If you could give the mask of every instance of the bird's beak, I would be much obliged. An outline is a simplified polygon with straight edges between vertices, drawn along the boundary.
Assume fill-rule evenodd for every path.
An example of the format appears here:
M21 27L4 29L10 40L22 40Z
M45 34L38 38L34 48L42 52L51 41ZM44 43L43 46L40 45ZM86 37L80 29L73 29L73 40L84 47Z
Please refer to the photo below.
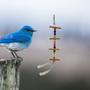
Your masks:
M37 32L37 30L33 30L33 32Z

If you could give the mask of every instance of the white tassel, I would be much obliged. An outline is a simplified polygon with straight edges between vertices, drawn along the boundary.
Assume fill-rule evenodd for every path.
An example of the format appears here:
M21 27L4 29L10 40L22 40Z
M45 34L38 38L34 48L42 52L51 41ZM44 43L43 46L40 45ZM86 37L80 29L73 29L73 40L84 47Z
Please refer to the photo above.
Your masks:
M38 69L42 68L51 64L49 61L48 63L47 63L40 65L37 66Z
M49 70L39 73L40 77L41 76L45 75L51 71L50 68Z
M42 64L46 66L49 65L51 65L49 69L43 72L40 72L39 75L42 76L46 75L47 74L51 71L53 67L53 63L50 63L50 62L46 65L47 64ZM40 66L40 68L41 68L41 67Z

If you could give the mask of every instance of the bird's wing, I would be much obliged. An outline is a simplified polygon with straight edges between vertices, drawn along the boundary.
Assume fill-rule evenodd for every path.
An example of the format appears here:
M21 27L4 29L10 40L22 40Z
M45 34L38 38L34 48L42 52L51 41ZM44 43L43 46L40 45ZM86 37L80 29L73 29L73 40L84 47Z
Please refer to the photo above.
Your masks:
M22 43L26 42L31 41L31 40L30 36L28 36L24 34L13 33L8 35L7 35L4 37L0 39L0 43L7 43L18 42Z

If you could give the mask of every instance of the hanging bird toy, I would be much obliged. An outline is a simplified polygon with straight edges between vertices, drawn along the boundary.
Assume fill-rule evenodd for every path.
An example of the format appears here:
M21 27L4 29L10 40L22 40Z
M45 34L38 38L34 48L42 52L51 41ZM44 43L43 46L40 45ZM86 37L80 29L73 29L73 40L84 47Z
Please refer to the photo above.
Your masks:
M43 72L39 73L41 77L42 76L45 75L50 72L53 67L53 66L56 61L60 61L60 59L56 57L56 51L59 51L61 49L57 48L56 44L57 40L60 40L60 38L57 38L56 34L57 36L57 30L61 29L61 27L57 26L56 27L55 19L55 15L53 15L53 25L49 27L52 29L53 29L53 37L52 38L48 38L53 41L53 47L48 49L51 51L53 52L51 53L53 53L51 58L49 58L49 62L44 64L40 65L37 66L38 69L48 66L49 66L49 69Z

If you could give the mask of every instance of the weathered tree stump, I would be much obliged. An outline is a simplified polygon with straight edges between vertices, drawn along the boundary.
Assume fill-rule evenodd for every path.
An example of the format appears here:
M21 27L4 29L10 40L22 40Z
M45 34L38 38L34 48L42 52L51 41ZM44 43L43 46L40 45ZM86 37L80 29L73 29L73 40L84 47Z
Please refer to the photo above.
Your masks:
M20 81L19 74L19 68L21 61L21 57L20 59L16 58L18 59L5 60L5 59L2 60L1 58L0 65L0 90L19 90Z

